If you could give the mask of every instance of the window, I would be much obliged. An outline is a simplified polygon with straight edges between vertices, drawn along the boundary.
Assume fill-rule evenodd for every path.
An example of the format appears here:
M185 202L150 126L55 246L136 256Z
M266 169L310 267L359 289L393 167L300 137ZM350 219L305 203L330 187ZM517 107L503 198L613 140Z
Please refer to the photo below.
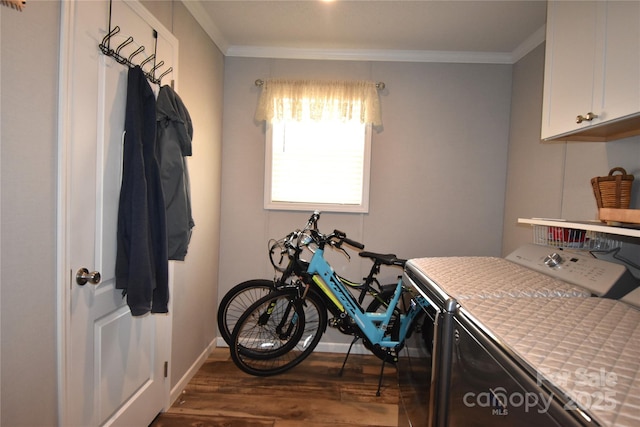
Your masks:
M362 81L267 80L261 83L263 87L256 113L256 120L267 122L267 143L265 161L265 199L264 204L266 209L317 210L340 212L368 212L371 127L381 125L380 109L376 82Z
M353 121L349 122L335 121L305 121L270 122L267 126L267 139L265 173L265 209L316 210L342 212L368 212L371 125Z

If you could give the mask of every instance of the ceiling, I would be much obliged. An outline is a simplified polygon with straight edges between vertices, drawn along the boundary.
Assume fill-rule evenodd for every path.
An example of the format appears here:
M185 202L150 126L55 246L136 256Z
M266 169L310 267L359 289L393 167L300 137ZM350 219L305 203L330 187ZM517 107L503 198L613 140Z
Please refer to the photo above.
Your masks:
M233 56L341 59L512 63L543 41L546 16L546 1L542 0L413 0L336 0L332 1L310 0L261 1L227 0L181 0L225 55Z

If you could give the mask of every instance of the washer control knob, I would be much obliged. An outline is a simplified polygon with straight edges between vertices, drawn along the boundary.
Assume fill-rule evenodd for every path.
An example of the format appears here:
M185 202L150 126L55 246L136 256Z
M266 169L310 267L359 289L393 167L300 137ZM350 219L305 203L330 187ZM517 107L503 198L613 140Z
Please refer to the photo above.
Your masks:
M544 258L544 264L551 268L557 267L559 265L563 262L562 258L558 253L554 252Z

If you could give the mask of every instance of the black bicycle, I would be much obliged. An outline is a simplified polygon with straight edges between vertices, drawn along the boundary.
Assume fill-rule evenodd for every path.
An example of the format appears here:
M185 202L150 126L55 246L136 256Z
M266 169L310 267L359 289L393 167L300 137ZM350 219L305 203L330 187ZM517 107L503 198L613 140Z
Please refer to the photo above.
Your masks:
M317 233L317 222L321 213L314 212L304 229L291 232L285 238L269 241L269 259L277 275L273 280L263 279L254 279L243 282L235 286L224 295L219 305L217 317L220 334L228 345L232 332L238 320L254 303L267 295L273 295L275 300L284 293L300 295L301 290L305 287L302 279L306 273L309 263L303 258L308 252L312 254L316 245L311 233L312 229ZM264 327L262 331L270 331L272 338L269 343L263 336L261 345L265 352L261 357L285 351L299 341L314 343L316 335L319 340L324 330L318 331L319 327L327 324L324 296L313 290L305 295L309 303L294 310L289 304L286 316L295 316L286 331L279 328L277 324L271 329ZM373 298L365 310L370 311L386 310L386 305L393 295L395 284L381 285L376 277L382 265L401 265L394 254L384 254L362 251L359 256L371 259L372 263L369 273L360 283L339 276L344 285L359 293L358 302L362 303L368 294ZM342 247L343 243L362 250L365 246L345 237L344 240L333 246L350 259L348 252ZM333 319L331 324L346 333L350 326ZM275 312L271 319L286 315L277 311L282 308L274 306L269 311ZM305 326L299 329L293 328L301 323L295 318L303 316L305 320Z
M412 320L421 314L415 308L403 307L399 299L402 289L398 283L380 287L375 277L382 265L404 267L405 260L397 258L394 254L380 254L368 252L359 253L374 260L371 271L361 284L345 285L345 280L337 275L328 265L325 273L318 275L314 269L309 270L310 263L305 263L306 271L299 270L300 275L294 286L274 291L255 302L240 316L232 333L231 356L238 367L249 374L263 376L278 374L296 366L314 350L326 328L327 324L338 329L343 333L354 336L347 355L356 341L362 339L365 346L385 363L397 361L397 352L403 345L403 338L395 343L389 340L409 335L416 324L404 318L408 312ZM300 252L295 249L308 244L307 237L311 238L316 246L312 260L321 258L325 248L330 247L344 251L343 243L360 249L364 246L348 238L345 233L335 230L329 235L323 235L317 229L318 213L314 213L304 230L296 233L299 239L286 239L293 255ZM356 310L368 313L364 318L373 323L371 327L388 338L382 339L382 335L373 341L357 322L361 317L351 315L344 309L345 301ZM326 282L321 278L325 274L341 286L343 297L326 289ZM373 292L375 296L365 309L361 308L364 297ZM327 310L334 316L328 323L326 316ZM309 310L320 315L309 317ZM379 290L371 285L377 283ZM356 295L351 295L355 287Z

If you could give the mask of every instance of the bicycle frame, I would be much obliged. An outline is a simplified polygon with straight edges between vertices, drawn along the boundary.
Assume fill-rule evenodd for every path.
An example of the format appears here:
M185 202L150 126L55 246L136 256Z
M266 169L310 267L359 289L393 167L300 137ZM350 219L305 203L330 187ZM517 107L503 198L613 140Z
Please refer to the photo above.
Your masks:
M278 278L274 278L274 289L280 289L290 287L297 287L296 280L292 280L289 284L287 280L294 277L300 279L304 277L308 277L308 264L300 260L300 255L302 250L299 244L291 245L286 245L287 251L292 250L293 254L287 253L289 260L286 268L280 270L282 275ZM362 282L355 282L336 274L340 282L346 287L359 288L361 293L358 301L361 303L366 293L374 297L379 294L378 289L381 293L384 290L375 277L379 270L381 263L382 262L372 257L377 254L371 254L368 256L372 261L372 265L368 275L364 278ZM300 234L309 229L309 225L302 231L297 233ZM287 235L290 242L290 237L296 233L296 232ZM373 284L377 284L378 290L372 287ZM284 252L279 255L283 256ZM273 251L273 247L269 250Z
M402 294L403 288L401 278L397 283L395 291L385 313L365 312L354 297L343 284L334 270L324 258L324 247L318 247L313 255L307 271L311 276L313 281L329 299L341 313L344 313L354 320L362 332L372 344L388 348L394 348L403 342L415 317L420 313L421 308L430 305L421 295L412 299L412 303L406 314L400 314L400 327L397 341L393 340L391 336L385 335L395 308Z
M385 363L397 363L399 351L425 308L431 306L421 295L411 295L411 299L405 297L408 293L400 280L395 284L381 286L376 277L382 265L404 267L406 260L397 258L395 254L382 254L362 251L358 254L373 261L369 274L361 283L355 283L340 277L324 257L325 245L340 250L349 258L343 244L362 250L364 245L347 237L346 233L336 230L326 235L319 232L317 226L320 213L315 211L303 230L296 230L269 247L272 265L284 275L276 283L275 290L281 285L286 289L288 280L292 279L290 285L297 291L285 290L263 296L252 304L240 317L233 331L230 346L232 359L238 367L249 374L263 376L281 373L297 365L309 355L317 345L328 324L337 328L340 332L354 336L340 371L342 373L353 344L363 338L365 347L383 361L376 395L380 394ZM302 248L307 247L313 253L309 262L300 260ZM375 298L365 309L361 304L367 293ZM305 328L307 307L310 307L311 318L309 333ZM303 347L297 347L301 338L296 331L306 334ZM328 323L327 309L335 317ZM275 351L265 350L265 345L274 345ZM288 265L282 266L285 255L289 257ZM274 315L277 324L269 322ZM268 331L261 330L268 323ZM379 292L373 287L374 283L379 288ZM274 330L277 335L272 342Z

